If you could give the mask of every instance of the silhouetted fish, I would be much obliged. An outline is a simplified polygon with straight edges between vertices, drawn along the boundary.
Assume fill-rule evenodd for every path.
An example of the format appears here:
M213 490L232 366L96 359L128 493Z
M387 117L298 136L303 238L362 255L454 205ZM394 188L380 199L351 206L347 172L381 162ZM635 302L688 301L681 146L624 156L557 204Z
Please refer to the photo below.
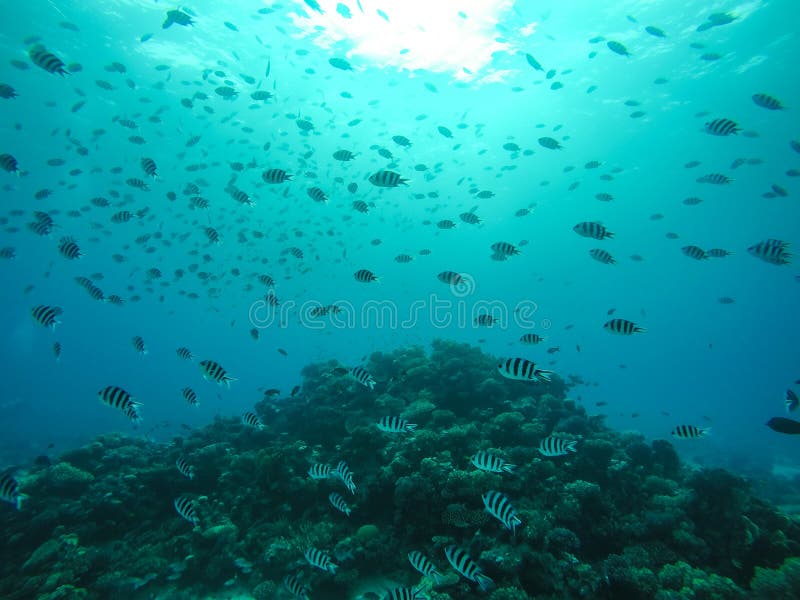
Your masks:
M800 421L798 421L782 417L772 417L766 424L768 427L777 432L787 434L800 434Z

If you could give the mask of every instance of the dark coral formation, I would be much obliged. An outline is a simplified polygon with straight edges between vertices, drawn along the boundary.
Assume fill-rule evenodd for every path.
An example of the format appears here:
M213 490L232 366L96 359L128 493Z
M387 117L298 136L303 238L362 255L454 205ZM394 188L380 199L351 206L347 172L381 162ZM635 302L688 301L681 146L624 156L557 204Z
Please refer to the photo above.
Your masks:
M274 598L286 573L299 574L314 599L367 597L364 580L416 586L421 580L405 558L409 550L423 550L445 576L437 587L423 583L432 599L487 597L491 600L595 598L651 599L771 599L800 596L800 526L751 493L743 480L722 470L688 471L667 441L646 442L640 435L615 433L566 397L565 382L530 383L505 380L496 372L496 360L467 345L437 341L429 355L418 346L372 356L366 367L379 383L373 391L340 374L336 362L307 366L301 393L292 398L260 401L254 409L266 426L264 430L249 429L235 419L222 419L166 446L122 435L106 435L49 465L42 461L32 466L22 485L28 497L21 512L3 504L0 517L6 539L0 551L0 594L5 598L191 598L249 593L256 598ZM486 595L451 570L444 557L444 547L454 543L467 550L497 586ZM481 495L492 488L508 495L523 523L515 536L482 509ZM313 481L306 472L312 463L336 464L344 459L353 471L357 488L353 496L336 480ZM474 468L469 459L478 449L491 450L517 466L514 474L487 473ZM547 459L536 450L540 439L553 433L579 441L577 454ZM326 551L340 567L334 576L309 566L302 555L309 545ZM397 415L419 425L414 434L383 434L374 423L384 415ZM171 502L181 494L195 499L201 522L195 528L176 513ZM328 503L329 492L340 492L353 509L349 518ZM180 455L197 469L191 480L178 473L174 463Z

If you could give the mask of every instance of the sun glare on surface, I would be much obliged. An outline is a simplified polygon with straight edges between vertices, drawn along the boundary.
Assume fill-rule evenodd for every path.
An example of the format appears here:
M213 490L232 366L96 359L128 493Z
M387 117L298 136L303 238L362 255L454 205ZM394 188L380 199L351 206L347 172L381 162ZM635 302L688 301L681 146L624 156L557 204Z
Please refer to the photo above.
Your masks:
M510 50L508 41L501 41L496 27L502 17L513 5L513 0L463 0L456 2L433 0L401 0L393 1L347 0L343 2L320 2L318 11L311 7L318 4L312 0L295 0L298 9L293 18L295 25L322 47L330 48L341 43L347 46L347 56L361 59L379 67L392 67L413 71L422 69L437 72L450 72L456 79L473 80L491 63L494 52Z

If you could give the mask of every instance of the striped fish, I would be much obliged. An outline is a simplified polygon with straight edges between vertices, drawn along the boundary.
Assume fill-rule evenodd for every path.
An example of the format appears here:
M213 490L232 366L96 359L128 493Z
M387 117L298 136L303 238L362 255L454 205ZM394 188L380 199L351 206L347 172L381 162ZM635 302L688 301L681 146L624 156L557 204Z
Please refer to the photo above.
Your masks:
M0 168L8 172L13 173L19 174L18 161L12 154L4 153L0 155Z
M38 235L43 236L49 236L55 226L53 220L48 215L47 218L37 220L28 224L31 231Z
M218 231L213 227L209 226L204 228L205 233L210 243L219 245L221 242L221 237Z
M158 177L156 164L154 160L150 158L141 158L141 166L146 175L153 177L154 179Z
M693 245L689 245L681 248L683 254L693 259L698 260L703 260L708 259L707 253L701 248L697 246Z
M707 251L707 256L715 258L723 258L731 255L731 252L724 249L716 248L712 248Z
M309 600L310 589L303 584L296 576L289 574L284 579L284 587L296 598L303 600Z
M369 205L365 201L361 200L357 200L352 202L353 209L361 213L366 214L369 212Z
M325 479L330 478L336 476L331 466L327 464L315 463L308 469L308 474L312 479L317 480Z
M130 186L144 191L148 191L150 190L149 186L146 182L139 178L128 178L125 183Z
M8 471L0 475L0 500L13 504L18 511L20 508L25 496L19 492L19 486L11 471Z
M189 198L189 202L192 208L201 209L206 209L210 206L210 202L207 199L200 196L193 196Z
M338 478L346 487L351 494L355 494L356 486L354 483L353 474L349 467L345 461L340 461L337 466L337 467L333 473L333 476Z
M613 238L614 234L606 229L601 223L595 222L582 222L577 224L573 227L573 231L584 237L601 240L608 238Z
M368 181L377 187L387 187L385 188L397 187L400 185L407 185L408 180L402 177L398 174L392 171L384 170L380 170L369 176Z
M196 393L189 387L184 387L182 390L182 396L187 402L191 406L199 406L199 402L198 402Z
M459 218L464 222L468 224L474 224L476 225L481 223L482 221L477 215L471 212L464 212L459 215Z
M307 193L310 198L316 202L323 203L328 203L328 197L323 190L317 187L313 187L309 189L308 188Z
M726 118L719 118L706 123L705 126L705 131L712 135L721 136L725 136L737 134L740 130L736 122Z
M709 434L711 428L702 428L692 425L678 425L671 433L672 436L679 439L696 439L704 437Z
M65 70L65 63L52 53L47 50L43 45L38 44L29 49L28 54L32 61L35 65L52 74L58 74L62 76L67 75L69 71Z
M756 105L765 108L769 110L782 110L785 108L779 100L769 95L762 93L757 93L752 96L752 99Z
M61 322L56 319L64 312L61 308L56 306L40 305L33 308L31 312L33 319L40 324L53 330Z
M589 251L590 256L597 261L604 264L616 264L617 261L614 258L610 253L602 249L596 248Z
M244 425L260 430L264 429L264 425L258 416L254 413L250 411L246 411L242 416L241 420Z
M335 574L338 567L338 565L334 564L329 556L325 553L313 547L308 547L305 552L304 555L309 564L324 571L330 572L331 574Z
M489 314L480 314L474 318L474 322L476 326L491 326L495 324L498 320L497 318Z
M141 419L138 414L138 407L143 404L134 400L130 393L118 386L108 386L98 392L98 397L104 404L122 410L136 425Z
M631 335L634 333L645 332L646 330L632 322L621 318L615 318L605 323L603 327L607 331L614 334L625 335Z
M466 551L454 545L450 545L445 548L445 554L447 559L455 570L467 579L478 584L484 592L489 590L493 585L493 581L488 576L484 575L479 566L473 561L470 558Z
M134 348L138 353L143 354L147 354L148 352L144 341L141 336L134 336L132 339L132 344Z
M53 351L56 361L59 361L62 354L62 346L60 342L56 341L53 345Z
M514 534L516 533L516 527L521 525L521 520L518 518L515 510L506 496L498 491L491 490L482 495L482 499L486 510L493 516L499 520Z
M229 376L224 368L217 362L210 360L204 360L199 363L200 371L201 369L204 379L215 382L220 385L224 384L229 387L231 381L235 381L235 379Z
M262 172L262 179L265 183L272 184L279 184L288 181L292 180L292 176L285 171L281 169L274 168Z
M530 334L525 334L521 336L519 341L525 344L536 344L540 343L546 339L546 338L533 333L528 333Z
M538 449L541 454L547 457L565 456L570 452L577 452L576 448L577 440L569 440L552 436L548 436L541 440Z
M515 465L508 463L501 458L486 451L480 450L471 459L472 464L480 470L488 472L501 473L503 472L512 473L515 468Z
M416 431L417 425L409 422L397 416L385 416L380 418L377 424L378 427L381 431L391 433L410 433Z
M118 224L124 223L130 221L134 215L130 212L126 210L122 210L114 214L110 219L113 223Z
M348 150L338 150L332 155L335 160L344 161L349 161L354 159L356 155L352 152Z
M730 184L733 180L725 175L718 173L710 173L700 177L696 179L696 183L700 183L718 185L723 185Z
M516 255L520 254L520 250L512 244L505 242L497 242L491 245L491 250L497 255L505 257Z
M229 193L234 200L242 204L250 206L255 206L255 203L249 195L245 192L233 186L231 186L228 190Z
M442 576L433 563L422 552L414 550L408 553L408 558L412 566L418 571L425 576L433 579L436 585L438 585Z
M194 525L198 525L199 521L194 501L184 496L179 496L174 501L174 507L180 516Z
M342 496L336 492L331 492L328 497L330 504L335 508L349 517L351 513L351 509L346 502Z
M357 366L351 369L349 373L353 378L361 384L367 387L371 390L374 389L376 382L372 376L364 368Z
M402 264L407 264L413 261L413 257L407 254L399 254L394 258L395 262Z
M379 280L377 276L376 276L370 271L366 269L359 269L354 274L354 278L358 281L364 283L368 283Z
M767 239L756 244L748 248L748 253L757 258L774 265L784 265L790 263L792 256L788 251L789 244L780 240L774 239Z
M449 285L457 285L463 282L463 276L457 272L451 271L443 271L438 274L437 277L440 281Z
M422 590L409 587L396 587L387 589L385 594L382 600L426 600L427 596L425 596Z
M193 356L191 352L188 348L184 347L179 347L176 351L178 357L184 360L192 360Z
M550 381L552 372L553 371L538 369L534 363L522 358L509 358L498 364L497 368L499 372L503 377L514 380L527 381Z
M80 258L83 254L73 237L66 236L61 239L59 243L58 249L61 255L68 259L72 260Z
M179 457L176 461L176 466L179 472L186 477L193 480L195 473L195 467L189 464L183 457Z

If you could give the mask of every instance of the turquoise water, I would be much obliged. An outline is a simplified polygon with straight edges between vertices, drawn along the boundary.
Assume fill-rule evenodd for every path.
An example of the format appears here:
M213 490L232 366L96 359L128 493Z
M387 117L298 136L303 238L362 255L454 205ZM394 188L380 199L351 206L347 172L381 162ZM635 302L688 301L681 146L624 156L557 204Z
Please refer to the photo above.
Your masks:
M605 3L463 2L451 6L346 0L350 19L332 2L319 1L321 13L302 2L196 2L182 8L196 23L162 28L168 3L131 1L14 3L0 28L0 81L13 87L19 97L0 100L1 151L17 158L20 174L2 172L2 247L14 248L15 257L0 259L3 278L0 405L0 464L22 466L38 455L55 456L111 431L162 442L223 417L240 417L274 387L287 397L307 364L334 359L349 367L363 365L370 354L443 339L469 343L496 357L524 357L564 378L581 378L567 394L614 427L662 440L681 423L713 428L703 440L675 440L679 452L692 462L761 472L796 465L796 440L765 428L767 419L783 414L786 388L800 389L797 356L799 272L795 263L774 266L751 255L747 248L769 238L799 244L798 194L800 81L793 75L800 50L794 2L625 2ZM139 427L97 399L99 389L120 385L142 403ZM52 74L33 64L28 49L40 43L65 63L68 75ZM235 380L228 389L203 381L197 362L217 360ZM572 228L582 221L601 221L615 236L601 241L580 237ZM54 332L33 320L29 313L38 304L64 309ZM602 324L619 316L647 329L631 336L610 335ZM377 188L368 177L384 168L408 179L408 186ZM731 256L695 261L680 250L688 245L729 250ZM124 305L94 299L74 281L89 276L107 297L117 293ZM48 237L30 231L34 211L48 212L57 226ZM724 117L741 128L737 135L711 136L703 125ZM70 261L57 251L62 236L73 236L85 255ZM279 308L267 309L260 274L272 275ZM503 241L517 246L520 254L493 261L491 245ZM282 168L294 177L281 185L264 183L262 171ZM473 324L484 303L501 319L491 328ZM308 310L317 304L341 307L335 319L309 317ZM184 188L194 182L209 208L192 208ZM232 184L251 195L253 207L237 203L225 189ZM712 172L734 179L727 185L700 184L695 180ZM446 269L463 275L463 286L450 286L436 279ZM696 31L713 14L735 16L732 22ZM593 247L609 251L617 264L602 264L588 255ZM785 108L769 111L751 98L766 93ZM363 284L352 276L359 268L371 270L380 280ZM147 177L140 164L145 156L156 161L158 178ZM199 407L189 407L180 392L188 385L198 394ZM535 347L517 341L526 332L547 337ZM122 224L110 220L120 210L143 213ZM341 148L357 153L349 163L331 158ZM326 192L327 204L309 198L311 186ZM136 353L131 337L142 336L148 354ZM469 225L458 216L471 210L483 223ZM629 57L611 51L609 40L625 44ZM213 245L204 230L211 225L223 240ZM149 192L128 185L129 177L146 181ZM563 148L550 150L538 141L548 136ZM190 348L194 361L180 360L178 347ZM366 215L352 208L354 200L368 203ZM267 101L251 99L258 90L274 95ZM215 91L223 85L235 91L232 99ZM56 340L64 350L57 361L51 348ZM303 251L302 260L286 253L293 246ZM412 145L400 146L392 136L406 136ZM440 220L453 220L452 230L436 227ZM649 34L646 26L659 27L666 37Z
M352 365L369 352L442 337L476 343L498 356L522 354L563 374L576 374L598 386L573 390L588 405L605 399L611 424L663 437L678 423L710 417L715 436L705 444L721 454L787 454L792 446L761 425L780 410L783 392L798 376L792 350L798 332L796 267L768 265L747 254L748 247L765 238L797 240L796 181L785 174L800 158L788 145L797 135L798 81L788 75L799 44L786 16L795 12L791 2L714 7L736 15L734 23L696 32L709 13L705 3L618 3L599 12L589 3L567 7L500 3L496 25L450 14L456 41L468 25L500 48L493 54L470 54L472 76L451 61L458 48L440 49L424 36L405 54L374 51L363 30L392 28L369 2L344 20L330 2L322 16L303 4L191 7L197 24L161 29L165 7L158 3L33 2L10 10L3 41L7 56L1 76L20 96L3 102L3 151L15 155L25 176L4 175L5 242L18 256L2 263L6 283L3 396L10 432L3 437L3 453L11 463L41 452L49 442L66 446L94 434L125 426L125 418L96 404L96 390L110 384L126 386L146 405L144 432L205 423L213 414L236 415L259 397L258 387L291 389L306 362L333 357ZM280 302L348 302L359 312L366 301L387 301L401 322L418 300L425 306L411 327L383 328L369 318L366 326L310 330L287 308L286 327L270 325L254 343L247 311L265 290L253 275L271 273ZM432 299L454 300L435 275L444 269L468 274L477 285L462 305L470 314L478 300L504 303L508 315L520 301L532 302L532 330L548 337L540 347L521 347L516 322L479 330L469 318L438 329L429 317ZM176 359L179 345L219 362L239 381L228 394L197 382L196 366ZM60 78L32 65L26 54L30 36L82 71ZM616 338L601 329L609 309L647 328L645 335ZM96 273L100 289L128 300L123 307L94 302L72 279ZM52 334L27 317L38 303L63 307L62 324ZM388 164L411 183L396 189L374 188L365 177ZM58 228L48 237L34 236L25 226L34 210L52 211ZM602 221L616 236L600 243L571 232L577 221ZM707 135L705 121L729 117L756 137ZM145 193L124 183L129 176L148 179L139 165L142 157L154 158L160 175ZM680 253L685 244L729 249L731 257L696 262ZM522 242L522 254L502 263L490 260L492 242ZM182 188L200 179L209 210L190 210ZM75 237L86 256L71 262L57 254L57 241L66 234ZM287 185L265 186L259 174L272 166L295 174ZM233 175L257 204L240 206L224 190ZM187 411L178 391L187 384L200 391L200 409ZM768 111L750 100L755 93L770 93L788 109ZM735 178L726 186L698 185L694 179L714 171ZM117 225L109 217L119 210L149 210L145 218ZM205 282L190 274L176 282L172 273L195 263L213 278ZM619 263L605 266L587 256L594 246L607 249ZM409 17L417 28L444 27L417 8ZM379 284L359 284L351 275L367 267L380 277ZM331 201L322 206L305 195L312 184L325 190ZM202 230L210 222L221 232L223 244L211 246ZM463 224L457 215L476 206L483 225ZM213 91L227 79L240 95L227 101ZM632 56L615 55L600 38L624 42ZM134 334L144 337L150 353L138 357L129 341ZM547 135L562 141L563 150L548 150L536 141ZM763 199L774 182L790 192L787 198ZM359 153L350 163L330 158L337 148ZM258 103L248 97L255 90L270 91L276 98ZM367 215L350 208L354 199L375 204ZM303 261L280 255L290 245L304 250ZM762 164L729 168L736 158L761 159ZM327 60L346 57L353 70L335 69ZM186 109L180 102L198 92L209 96ZM351 26L358 40L329 41ZM64 355L56 364L49 346L58 339ZM315 126L308 134L297 126L298 113ZM88 203L96 195L113 201L106 209ZM257 165L238 173L228 166L235 161ZM160 268L163 278L148 283L146 270ZM668 36L660 39L643 30L658 25ZM400 252L415 257L410 265L393 262ZM436 229L441 218L456 222L453 230ZM535 71L524 58L532 54L545 71ZM393 135L409 137L411 148L397 146ZM409 71L403 57L429 66ZM136 130L121 127L114 119L133 119ZM106 71L114 61L125 65L126 73ZM694 207L681 204L690 195L704 200ZM42 201L32 197L41 188L54 192ZM390 149L394 162L377 155L377 148ZM520 153L501 149L507 141L519 145ZM202 136L197 146L184 147L191 135ZM722 56L713 62L699 58L709 51ZM441 125L454 132L451 140L436 131ZM147 140L142 146L127 141L132 134ZM596 201L596 193L612 194L611 202ZM164 236L136 245L137 236ZM479 190L491 190L494 198L476 198ZM70 137L89 151L82 157ZM131 200L109 198L113 189Z

